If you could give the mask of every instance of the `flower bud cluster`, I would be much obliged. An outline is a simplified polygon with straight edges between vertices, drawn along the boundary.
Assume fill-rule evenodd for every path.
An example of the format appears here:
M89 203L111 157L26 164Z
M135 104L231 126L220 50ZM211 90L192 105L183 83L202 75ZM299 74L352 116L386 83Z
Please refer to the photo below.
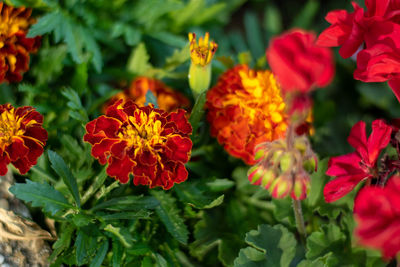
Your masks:
M280 139L270 142L262 143L256 147L255 156L256 164L248 170L248 175L249 181L255 185L260 185L268 190L274 198L283 198L290 194L293 199L300 200L306 198L310 183L309 173L315 170L317 161L314 153L306 136L295 136L292 144L288 144L287 140Z

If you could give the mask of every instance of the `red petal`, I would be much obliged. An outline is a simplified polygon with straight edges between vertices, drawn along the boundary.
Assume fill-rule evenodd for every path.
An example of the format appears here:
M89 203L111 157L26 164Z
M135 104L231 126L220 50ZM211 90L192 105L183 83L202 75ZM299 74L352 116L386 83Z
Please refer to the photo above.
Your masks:
M368 152L367 143L366 132L365 128L366 126L365 122L361 121L358 121L352 128L349 136L347 140L350 145L355 148L360 155L366 164L368 161Z
M132 171L132 169L136 164L133 162L127 157L123 158L122 160L112 157L110 157L109 161L109 165L106 170L107 174L112 177L114 177L120 181L122 183L127 183L129 180L129 175Z
M324 193L325 201L329 203L337 200L341 198L353 190L354 188L359 182L368 177L366 174L360 174L358 175L344 176L336 178L333 180L327 183L324 188Z
M375 164L380 153L382 149L386 147L389 143L391 138L392 128L388 125L382 120L375 120L372 124L372 132L368 139L368 144L367 142L369 158L369 162L371 166L375 166Z

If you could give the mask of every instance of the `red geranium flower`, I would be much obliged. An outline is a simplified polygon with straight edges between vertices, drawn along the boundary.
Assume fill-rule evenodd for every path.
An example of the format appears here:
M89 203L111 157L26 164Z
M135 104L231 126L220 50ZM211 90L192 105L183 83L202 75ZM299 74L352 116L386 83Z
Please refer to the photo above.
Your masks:
M129 182L129 174L133 174L135 185L141 184L153 187L160 186L164 189L169 189L175 184L187 180L188 173L184 166L190 157L192 143L189 137L192 129L185 116L185 111L180 109L176 112L169 113L151 106L140 107L131 101L124 102L120 100L107 109L106 114L88 123L84 140L92 144L92 154L102 164L108 163L107 174L124 183Z
M325 87L332 81L334 74L333 56L331 50L326 48L317 46L315 43L316 38L314 33L303 31L305 30L295 29L283 34L283 35L273 38L266 54L268 62L272 71L276 76L284 91L294 91L307 92L311 90L315 87Z
M326 202L332 202L339 199L348 193L362 180L373 178L377 173L377 160L381 150L387 146L390 141L392 130L393 129L382 120L375 120L372 124L372 132L368 139L366 137L365 124L362 120L354 125L348 138L348 141L357 151L344 155L331 158L328 164L328 169L325 174L332 176L336 176L337 178L327 183L324 189L324 194Z
M36 20L30 18L31 10L24 7L15 8L7 5L0 1L0 81L17 82L22 79L22 73L27 71L29 68L29 53L36 52L40 44L40 37L28 38L26 36L29 26Z
M356 235L359 237L359 242L363 245L381 250L385 258L389 259L395 257L400 250L400 176L395 176L390 179L385 187L381 188L369 186L362 189L355 200L354 209L354 213L358 224L355 230Z
M354 73L354 78L366 82L382 82L389 81L389 85L400 102L400 42L400 25L387 21L385 22L375 23L373 27L370 28L368 36L366 40L366 48L359 52L357 58L357 68Z
M10 162L19 170L21 174L25 174L31 167L37 163L37 159L43 152L43 148L46 143L48 136L46 130L42 129L43 116L29 106L21 107L16 109L9 104L0 105L0 175L5 175L7 172L7 166Z

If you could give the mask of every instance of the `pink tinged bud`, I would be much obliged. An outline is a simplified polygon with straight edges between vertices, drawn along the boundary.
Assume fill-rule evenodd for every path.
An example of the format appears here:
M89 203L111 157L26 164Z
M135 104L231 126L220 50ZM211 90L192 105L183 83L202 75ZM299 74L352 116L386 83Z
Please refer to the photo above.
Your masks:
M264 148L262 147L260 147L256 149L254 158L256 162L258 162L262 160L265 156L266 153Z
M317 162L316 158L313 157L303 162L303 166L304 170L308 172L308 173L312 173L317 170Z
M271 186L269 191L271 192L272 197L277 198L283 198L287 196L291 188L292 184L289 179L288 179L281 176L273 182Z
M248 170L248 178L251 183L255 185L260 185L261 183L261 178L263 175L265 171L261 166L256 165L252 167Z
M292 190L291 197L296 200L302 200L306 198L308 191L309 186L307 185L309 184L306 179L301 178L299 179L295 179L295 183Z
M285 153L280 159L280 168L282 172L285 172L291 168L293 164L293 155L292 157L291 153Z
M265 174L263 175L261 185L267 189L271 186L272 183L275 178L275 174L273 170L267 170Z

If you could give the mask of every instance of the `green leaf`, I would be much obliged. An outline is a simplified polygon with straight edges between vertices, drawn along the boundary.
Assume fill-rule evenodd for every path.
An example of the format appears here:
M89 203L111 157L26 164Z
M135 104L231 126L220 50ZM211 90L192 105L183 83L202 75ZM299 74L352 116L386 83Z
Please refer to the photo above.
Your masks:
M104 220L124 220L143 219L149 219L151 214L153 214L151 212L144 210L140 210L136 212L119 212L112 214L95 214L99 216Z
M197 182L187 182L181 184L175 185L174 189L177 193L181 201L185 202L194 207L200 209L207 209L215 207L221 204L224 199L224 195L217 196L209 194L208 191L209 191L207 187Z
M146 106L150 104L150 103L154 105L154 108L159 108L158 105L156 96L155 96L151 90L148 90L145 96L146 100L145 104Z
M49 150L48 153L49 160L54 171L61 177L71 193L78 207L80 207L81 206L79 193L77 184L76 179L73 175L69 168L64 161L56 152Z
M233 187L235 184L232 180L226 179L216 179L214 180L206 183L210 190L214 192L218 192L227 190Z
M37 84L43 85L57 78L61 72L63 68L63 61L67 54L67 49L66 45L60 45L52 47L42 47L39 51L39 62L32 66L32 72L37 78Z
M87 226L89 223L93 222L94 219L93 216L87 215L80 213L72 215L72 221L76 226L80 228L81 227Z
M312 260L319 258L330 252L336 252L340 254L342 253L345 246L344 242L345 242L346 238L345 234L341 232L340 228L336 224L331 223L331 224L321 226L321 231L317 232L313 232L307 239L307 247L306 258Z
M87 52L89 52L92 56L92 57L91 61L97 72L100 73L102 68L103 63L102 56L99 45L98 45L96 41L93 37L93 35L88 29L84 28L80 28L81 30L81 35L83 38L83 43Z
M319 1L315 0L308 0L308 1L304 7L298 14L294 19L293 23L292 24L292 28L298 27L299 28L308 29L312 24L313 20L317 13L319 9L320 5Z
M76 239L75 243L76 251L76 261L78 266L82 265L87 262L89 257L93 254L96 248L97 244L96 238L86 234L83 230L78 230Z
M314 172L311 176L311 189L306 201L307 201L309 206L313 207L317 206L321 201L325 201L323 199L323 189L325 185L328 181L329 179L325 174L325 173L327 169L329 159L325 157L325 159L319 161L318 163L318 167L317 172Z
M149 62L149 58L150 58L148 54L144 43L140 43L132 52L128 60L127 66L127 70L137 75L145 75L148 70L152 67Z
M92 208L93 211L98 210L106 209L111 210L134 210L149 209L153 209L159 206L161 204L160 203L156 198L148 196L144 197L145 196L123 196L125 197L114 198L110 200L101 203L97 205Z
M282 20L281 16L280 11L273 3L269 3L266 7L266 9L264 15L264 23L263 25L267 32L269 36L272 36L282 32L283 27L282 24Z
M125 229L118 227L114 227L113 225L109 224L103 229L106 231L110 233L114 236L117 237L124 247L128 248L132 247L133 238L132 237L129 233L130 232L125 230Z
M60 14L61 13L57 10L52 12L51 12L39 18L37 22L31 27L27 35L28 38L32 38L38 36L43 35L52 31L59 25L61 19Z
M64 88L61 93L65 97L69 100L67 104L70 109L71 109L70 114L70 116L79 121L85 124L89 121L87 113L85 109L82 105L80 98L76 91L70 88Z
M242 249L239 254L239 257L234 261L234 266L267 266L288 267L295 256L297 243L294 235L287 230L284 226L280 225L270 226L265 224L259 226L257 230L253 230L246 234L246 241L253 249ZM256 249L263 254L263 258L259 252L254 251Z
M264 44L259 20L256 15L255 13L250 12L246 12L244 18L244 24L246 32L246 35L251 52L253 58L258 58L264 55L264 49L265 45Z
M160 206L156 207L156 212L160 219L163 223L170 234L178 241L183 244L187 244L188 238L189 233L183 219L179 214L179 210L175 204L176 200L170 195L162 191L153 191L150 193L160 201Z
M60 192L56 190L47 183L43 183L43 184L26 180L26 184L17 183L8 190L18 198L26 202L32 202L32 207L40 207L44 209L44 211L53 214L53 215L62 210L74 208Z
M109 244L107 240L105 240L101 243L100 247L96 253L95 257L92 260L90 264L90 267L100 267L103 262L108 250Z
M69 247L70 249L70 245L72 238L72 233L73 233L75 229L74 228L71 224L66 227L63 228L63 231L61 231L60 235L57 240L53 245L52 248L53 248L53 252L50 257L49 260L51 262L63 251L68 249Z
M122 265L123 247L120 242L119 242L114 239L113 238L112 247L112 254L113 252L112 261L112 266L114 267L118 267L122 266Z

